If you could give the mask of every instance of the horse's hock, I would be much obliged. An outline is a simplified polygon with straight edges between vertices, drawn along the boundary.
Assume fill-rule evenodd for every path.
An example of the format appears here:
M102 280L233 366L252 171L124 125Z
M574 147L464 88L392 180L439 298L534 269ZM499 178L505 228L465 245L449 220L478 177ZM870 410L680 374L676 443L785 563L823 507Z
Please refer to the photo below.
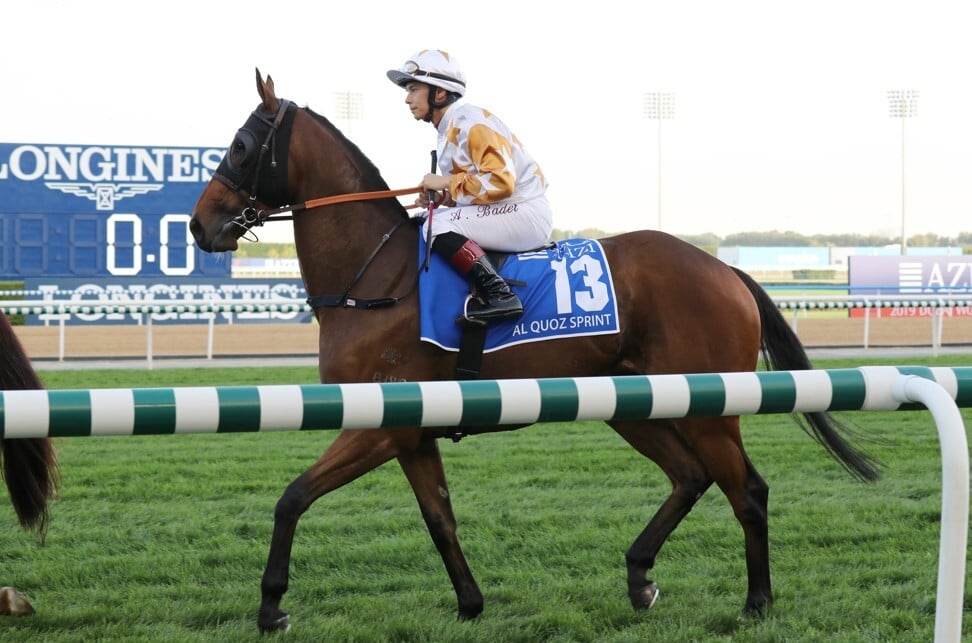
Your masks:
M318 348L318 325L312 323L286 323L218 324L213 329L213 355L230 357L253 355L316 355ZM146 326L130 325L69 326L64 331L64 354L66 358L97 358L146 357L148 337ZM818 319L797 319L797 333L806 347L847 347L864 346L865 320L860 318ZM152 354L161 357L197 357L208 355L209 329L206 324L177 325L155 324L152 329ZM868 345L872 347L887 346L929 346L932 338L932 321L928 318L882 318L869 320ZM16 326L16 332L29 355L36 359L58 358L60 331L57 326ZM945 320L942 329L942 344L972 344L972 319L950 318Z

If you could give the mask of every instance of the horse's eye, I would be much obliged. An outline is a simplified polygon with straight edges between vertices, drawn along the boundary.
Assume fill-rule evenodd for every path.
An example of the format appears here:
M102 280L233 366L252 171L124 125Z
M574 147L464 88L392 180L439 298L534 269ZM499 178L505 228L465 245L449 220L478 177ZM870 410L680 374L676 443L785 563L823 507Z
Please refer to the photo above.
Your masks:
M245 164L246 158L246 147L244 143L238 139L231 144L230 151L229 160L232 166L239 168Z

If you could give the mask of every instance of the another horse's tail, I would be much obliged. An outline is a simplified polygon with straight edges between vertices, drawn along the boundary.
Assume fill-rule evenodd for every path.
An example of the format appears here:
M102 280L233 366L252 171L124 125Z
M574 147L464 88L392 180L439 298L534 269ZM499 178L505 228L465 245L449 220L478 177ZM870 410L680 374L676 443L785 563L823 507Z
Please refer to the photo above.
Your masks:
M58 463L50 438L17 438L13 439L0 439L0 455L2 475L7 487L14 509L23 528L45 534L48 518L48 502L56 494L58 478ZM0 311L0 390L41 389L43 386L5 316Z
M23 528L36 531L42 535L46 532L48 517L48 502L55 495L57 486L57 462L54 450L49 438L0 439L0 452L2 459L2 472L14 509Z
M746 273L733 267L739 277L751 292L758 306L761 324L761 349L764 361L770 370L809 370L813 368L801 342L765 290ZM839 433L848 429L827 412L809 412L795 417L802 428L816 440L851 473L862 480L873 481L879 477L878 462L867 454L851 445Z

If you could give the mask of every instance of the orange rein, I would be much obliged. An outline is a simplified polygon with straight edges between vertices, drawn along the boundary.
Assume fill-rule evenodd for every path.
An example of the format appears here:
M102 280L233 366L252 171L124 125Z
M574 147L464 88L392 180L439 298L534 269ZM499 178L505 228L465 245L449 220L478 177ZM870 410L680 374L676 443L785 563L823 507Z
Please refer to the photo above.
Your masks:
M409 194L416 194L422 191L421 187L353 193L337 195L310 200L300 204L283 206L281 207L257 212L257 217L261 224L275 216L287 212L293 212L341 203L388 198ZM286 217L275 217L281 219Z

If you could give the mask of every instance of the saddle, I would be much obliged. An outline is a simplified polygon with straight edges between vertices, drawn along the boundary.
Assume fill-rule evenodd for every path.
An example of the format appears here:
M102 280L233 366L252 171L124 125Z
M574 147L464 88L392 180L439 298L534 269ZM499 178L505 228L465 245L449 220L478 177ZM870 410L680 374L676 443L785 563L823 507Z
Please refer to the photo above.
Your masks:
M453 376L458 381L479 379L483 354L526 343L595 335L617 334L620 330L617 302L609 263L600 242L593 239L566 239L522 253L490 253L490 260L502 278L513 288L525 308L522 317L495 321L478 327L461 327L455 323L456 315L462 311L471 285L441 257L432 252L428 271L420 270L419 289L420 340L434 345L443 350L457 352ZM418 269L424 265L424 237L419 235ZM464 434L459 426L453 436L455 440Z

